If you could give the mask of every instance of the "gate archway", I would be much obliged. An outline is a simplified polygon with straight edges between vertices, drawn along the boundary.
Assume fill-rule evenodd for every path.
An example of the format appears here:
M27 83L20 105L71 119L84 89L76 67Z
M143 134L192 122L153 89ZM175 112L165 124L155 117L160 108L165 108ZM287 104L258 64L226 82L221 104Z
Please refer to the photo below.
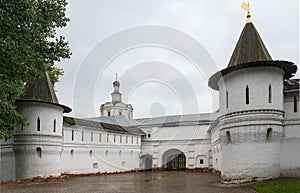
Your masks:
M163 163L163 169L168 170L186 170L186 158L185 154L181 151L176 149L173 149L166 151L163 155L162 159Z

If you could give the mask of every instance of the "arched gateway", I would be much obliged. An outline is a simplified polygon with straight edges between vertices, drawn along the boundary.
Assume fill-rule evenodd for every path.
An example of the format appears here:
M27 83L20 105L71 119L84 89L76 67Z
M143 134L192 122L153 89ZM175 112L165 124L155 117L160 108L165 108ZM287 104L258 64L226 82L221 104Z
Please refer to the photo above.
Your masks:
M162 159L163 163L162 164L163 169L170 170L186 170L186 158L185 154L181 151L177 149L171 149L169 150L168 150L163 154Z

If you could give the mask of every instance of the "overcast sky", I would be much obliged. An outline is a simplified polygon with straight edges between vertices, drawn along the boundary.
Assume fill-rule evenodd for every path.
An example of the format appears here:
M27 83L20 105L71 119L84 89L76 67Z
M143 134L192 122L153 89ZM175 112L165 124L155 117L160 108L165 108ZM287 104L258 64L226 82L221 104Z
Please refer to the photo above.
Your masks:
M71 19L67 27L58 31L60 35L64 35L69 42L72 53L71 59L62 61L56 64L64 69L64 75L56 85L57 95L61 104L71 107L73 111L68 116L83 117L90 117L99 116L99 108L101 104L111 100L112 83L115 79L115 72L119 77L123 101L133 105L135 118L167 115L199 113L215 111L218 107L218 93L207 87L208 78L217 71L226 67L241 32L246 22L246 12L240 7L242 0L228 0L224 1L216 0L175 0L88 0L84 1L70 0L67 9L67 16ZM286 60L299 64L299 0L250 0L250 9L253 22L273 59Z

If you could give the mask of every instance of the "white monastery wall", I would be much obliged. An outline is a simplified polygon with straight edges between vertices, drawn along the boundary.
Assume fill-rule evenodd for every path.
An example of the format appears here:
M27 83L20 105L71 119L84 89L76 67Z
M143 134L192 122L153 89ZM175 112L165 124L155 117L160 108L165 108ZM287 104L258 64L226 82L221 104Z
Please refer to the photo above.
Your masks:
M135 170L139 170L139 157L140 153L141 137L138 135L127 134L107 132L100 130L78 126L74 127L64 127L64 144L62 156L63 168L63 173L85 173L108 172L115 172ZM72 130L73 132L73 141L72 138ZM78 167L79 164L82 167ZM83 139L82 136L82 131L83 133Z
M13 140L11 139L6 139L2 138L0 141L0 181L4 181L15 180L15 157L13 149Z

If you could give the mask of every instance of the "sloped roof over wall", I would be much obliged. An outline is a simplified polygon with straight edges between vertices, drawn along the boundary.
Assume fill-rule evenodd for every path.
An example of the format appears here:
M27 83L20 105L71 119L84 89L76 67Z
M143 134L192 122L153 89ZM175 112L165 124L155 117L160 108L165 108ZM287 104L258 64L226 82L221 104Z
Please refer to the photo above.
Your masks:
M88 119L82 119L70 117L64 117L64 125L69 126L78 126L87 127L91 129L107 131L107 132L124 133L132 134L143 135L144 133L135 125L127 126L123 126L114 122L117 124L108 123L108 120L107 122L103 122L98 119L98 121L95 120L95 121Z

